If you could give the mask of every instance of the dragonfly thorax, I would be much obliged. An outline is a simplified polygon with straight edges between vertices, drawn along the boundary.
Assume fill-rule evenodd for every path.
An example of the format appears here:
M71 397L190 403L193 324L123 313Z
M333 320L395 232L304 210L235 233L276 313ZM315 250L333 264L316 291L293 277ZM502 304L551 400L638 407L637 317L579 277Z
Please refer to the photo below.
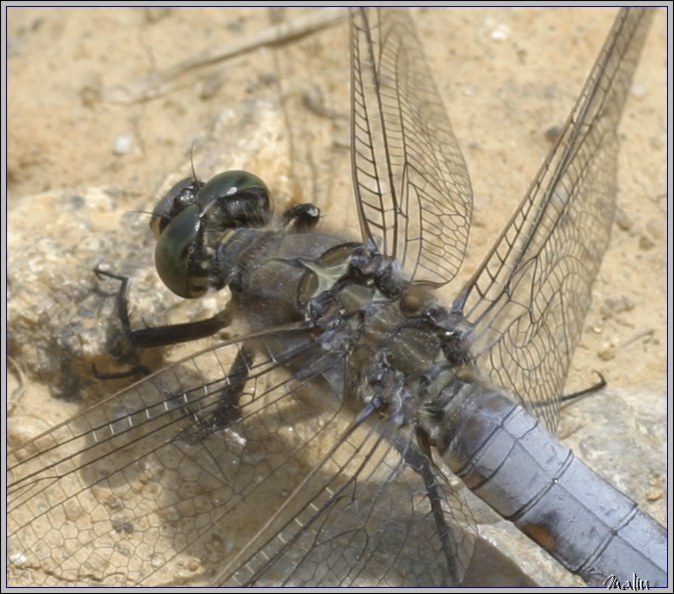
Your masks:
M405 425L414 423L422 401L432 398L463 368L472 364L468 346L473 327L461 314L442 307L434 294L422 286L405 280L396 261L381 255L376 250L362 244L344 244L332 248L315 261L301 261L309 272L304 276L299 292L306 300L305 317L321 330L316 338L324 352L345 352L345 397L354 408L368 407L386 415L396 424Z
M348 391L358 403L371 405L383 412L396 424L407 425L416 423L421 404L439 392L463 370L472 366L469 348L472 326L462 317L440 306L432 294L413 284L405 285L397 298L381 302L366 310L358 338L350 353L347 365Z

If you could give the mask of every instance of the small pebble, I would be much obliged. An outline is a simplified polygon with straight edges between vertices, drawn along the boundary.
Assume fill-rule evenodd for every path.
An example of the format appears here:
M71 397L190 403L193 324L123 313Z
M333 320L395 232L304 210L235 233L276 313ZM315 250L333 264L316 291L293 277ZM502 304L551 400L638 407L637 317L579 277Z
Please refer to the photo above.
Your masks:
M666 228L663 220L658 218L654 218L649 220L646 224L646 230L651 237L658 240L664 238Z
M510 38L510 28L506 25L502 23L498 23L492 30L490 36L492 40L499 41L504 41Z
M611 347L609 347L598 352L598 356L600 360L605 361L609 361L615 358L615 350Z
M132 135L119 135L115 141L114 149L113 150L114 154L121 156L128 154L131 150L133 146L134 142Z
M621 208L617 208L615 215L615 221L617 225L621 230L625 231L629 231L633 227L633 223L631 219L627 213Z
M558 140L561 135L563 130L561 126L556 125L549 128L544 132L544 139L550 143L554 143Z
M605 299L600 309L600 313L604 319L610 318L615 314L630 311L635 307L635 303L625 296L620 296L616 297L609 297Z
M649 489L646 494L646 499L649 501L654 502L652 501L657 501L663 498L664 494L663 490L659 488L654 488L656 489Z
M648 237L644 235L641 235L639 239L639 248L644 251L652 249L655 245L654 241Z

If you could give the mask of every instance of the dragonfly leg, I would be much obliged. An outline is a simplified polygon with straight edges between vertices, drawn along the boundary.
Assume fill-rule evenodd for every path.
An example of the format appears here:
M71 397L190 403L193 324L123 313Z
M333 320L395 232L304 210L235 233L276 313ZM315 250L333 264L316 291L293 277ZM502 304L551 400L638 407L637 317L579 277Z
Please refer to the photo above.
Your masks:
M602 389L607 386L607 382L602 374L598 372L594 372L599 376L599 381L592 385L588 387L578 391L566 395L562 395L559 402L569 402L592 394Z
M440 543L448 574L449 583L459 584L466 568L459 566L461 557L457 550L461 545L463 539L469 537L461 534L461 527L452 525L447 521L446 512L443 506L443 502L447 497L437 479L431 459L418 446L408 443L403 443L399 440L394 440L394 445L407 465L420 475L423 481Z
M125 334L133 346L143 348L169 345L201 339L212 335L230 324L232 317L228 307L210 318L191 322L132 330L130 323L128 309L128 295L129 277L115 274L97 267L93 270L99 278L108 277L120 281L120 287L117 297L118 314Z
M195 429L190 430L190 438L200 440L217 431L230 427L241 418L241 408L240 401L246 384L250 376L250 370L254 360L254 352L244 345L238 352L227 373L227 385L220 391L213 411L204 418L200 419Z
M229 382L228 387L222 390L218 404L209 421L212 428L216 430L224 428L230 425L241 417L240 400L247 382L250 376L250 369L253 363L254 357L253 351L245 347L240 349L235 358L227 375Z
M304 203L290 208L284 212L282 220L286 228L290 228L296 231L307 231L315 228L320 218L320 209L311 203Z
M529 405L528 410L536 416L539 416L538 410L548 407L555 408L562 404L566 406L573 403L576 400L593 394L607 386L607 382L602 374L598 372L594 372L599 376L599 381L581 390L572 393L549 399L540 400Z

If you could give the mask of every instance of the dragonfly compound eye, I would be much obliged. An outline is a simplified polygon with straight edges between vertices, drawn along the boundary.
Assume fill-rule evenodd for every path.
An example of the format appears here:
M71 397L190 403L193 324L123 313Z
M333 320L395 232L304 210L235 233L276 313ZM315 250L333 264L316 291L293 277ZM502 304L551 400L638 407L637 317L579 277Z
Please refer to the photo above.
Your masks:
M159 275L168 288L183 298L195 298L204 294L209 286L209 260L213 241L226 229L263 226L270 221L273 210L268 188L260 178L247 172L235 170L218 174L205 183L189 178L177 182L155 207L150 225L157 239L155 251L155 265Z
M156 238L158 238L164 229L175 216L188 206L195 203L198 192L204 185L204 183L195 179L190 177L181 180L175 184L170 189L157 204L154 209L152 217L150 221L150 226Z
M203 227L201 211L197 204L192 204L185 207L166 224L158 238L155 250L155 264L158 274L167 287L180 296L186 298L195 298L204 294L208 288L207 265L207 259L199 256L203 254Z
M243 227L259 227L268 223L273 213L273 207L268 188L260 178L248 172L237 170L222 172L210 179L199 192L197 200L202 209L210 227L214 226L220 229Z

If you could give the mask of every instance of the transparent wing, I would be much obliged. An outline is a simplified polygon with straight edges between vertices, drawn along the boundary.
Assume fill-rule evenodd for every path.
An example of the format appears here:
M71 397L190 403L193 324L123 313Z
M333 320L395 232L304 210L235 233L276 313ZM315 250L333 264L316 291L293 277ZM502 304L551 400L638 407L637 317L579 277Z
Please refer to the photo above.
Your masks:
M351 430L354 414L346 409L325 378L343 371L341 356L318 350L305 333L266 333L257 340L274 348L276 356L251 356L250 342L227 341L165 369L10 452L8 515L10 569L13 583L37 585L77 584L130 585L233 583L309 583L319 585L346 583L450 583L448 568L460 575L470 557L472 540L450 526L450 520L470 525L470 514L425 459L413 451L401 462L401 453L414 447L392 428L363 425ZM292 379L280 366L303 370ZM394 570L386 562L398 558L402 564ZM236 565L245 552L249 562ZM322 565L323 556L331 565L332 571ZM232 567L230 574L221 574L224 566ZM410 465L426 469L417 474Z
M408 10L361 10L351 12L352 112L352 152L354 183L363 238L379 246L383 253L397 259L415 280L444 284L455 276L464 258L472 212L472 191L466 166L432 77Z
M510 222L488 256L454 304L476 326L474 349L480 368L488 373L493 383L518 395L525 406L554 429L558 418L558 402L591 299L591 288L609 241L615 206L618 139L617 129L638 59L653 13L647 9L622 9L558 142L547 158Z
M235 583L239 585L305 585L358 586L445 585L458 584L471 558L473 549L473 532L470 512L452 493L445 480L406 437L396 449L384 435L391 429L380 423L363 427L348 425L344 434L313 469L279 511L218 579L218 583Z

